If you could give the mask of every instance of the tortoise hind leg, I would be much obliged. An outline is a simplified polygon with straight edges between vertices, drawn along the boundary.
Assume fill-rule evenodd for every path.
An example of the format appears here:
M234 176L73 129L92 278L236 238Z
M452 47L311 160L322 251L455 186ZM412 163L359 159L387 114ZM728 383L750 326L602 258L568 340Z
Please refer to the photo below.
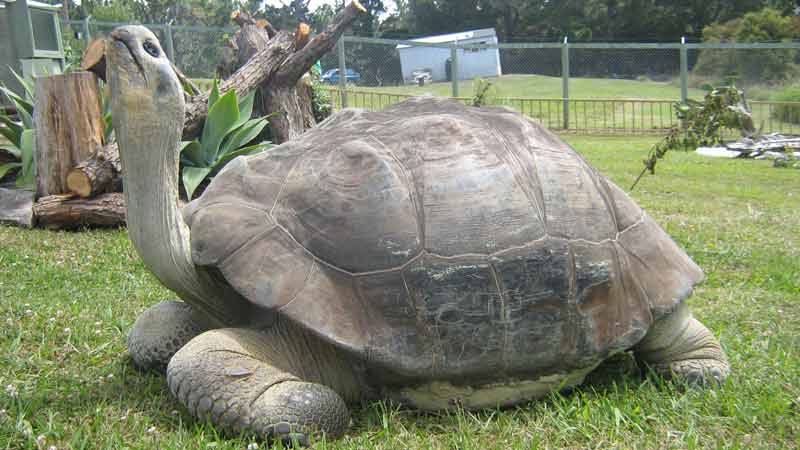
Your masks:
M329 438L341 435L349 423L349 413L343 397L350 399L356 395L358 385L351 369L335 349L307 335L298 328L279 322L266 331L238 328L217 329L205 333L192 340L173 357L168 366L167 379L171 391L194 416L200 419L209 419L216 425L236 433L252 433L261 437L306 443L309 437L325 433Z
M701 323L693 317L687 305L683 303L671 314L654 323L643 340L634 348L637 358L664 375L684 380L693 385L705 385L724 382L729 373L730 367L724 351L715 336Z
M186 303L178 301L168 301L159 303L145 310L137 319L128 337L128 350L135 366L142 370L165 370L170 359L177 351L191 339L209 328L202 316Z

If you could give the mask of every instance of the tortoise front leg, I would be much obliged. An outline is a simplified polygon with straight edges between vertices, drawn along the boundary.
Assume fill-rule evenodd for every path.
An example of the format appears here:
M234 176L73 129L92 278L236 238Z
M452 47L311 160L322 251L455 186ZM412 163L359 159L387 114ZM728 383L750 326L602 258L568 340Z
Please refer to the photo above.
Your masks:
M143 370L165 370L170 359L177 351L193 338L209 328L202 316L186 303L178 301L168 301L159 303L145 310L137 319L128 337L128 350L135 366Z
M201 334L176 353L168 365L167 380L171 391L192 415L200 419L209 419L216 425L236 433L252 433L264 438L279 439L283 441L297 440L305 444L310 436L322 434L332 437L342 435L349 423L349 413L344 399L351 401L358 399L359 385L351 368L337 350L292 325L279 321L266 331L238 328L217 329Z
M722 383L727 378L730 368L726 355L717 339L705 326L693 317L687 305L683 303L671 314L654 323L643 340L634 348L637 358L664 375L676 377L694 385L706 385L712 383Z

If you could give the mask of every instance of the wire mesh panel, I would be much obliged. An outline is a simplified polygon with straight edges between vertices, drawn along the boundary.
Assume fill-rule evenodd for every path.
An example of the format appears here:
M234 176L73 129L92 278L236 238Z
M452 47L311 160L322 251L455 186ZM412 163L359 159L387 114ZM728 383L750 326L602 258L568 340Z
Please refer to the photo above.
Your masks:
M797 63L800 56L796 48L704 48L689 50L689 84L694 90L690 98L700 99L715 86L734 84L745 92L756 128L765 133L776 132L787 134L800 132L800 94L791 95L791 90L782 95L781 94L796 78L798 74Z
M346 73L339 74L338 46L321 58L322 82L327 85L333 109L340 110L346 97L348 106L379 110L413 96L431 95L452 97L457 86L457 100L467 103L475 102L477 79L487 79L493 86L491 92L480 99L484 104L510 107L550 128L566 131L628 133L659 133L678 124L673 105L681 100L683 74L688 83L687 98L701 100L712 87L734 83L745 90L756 126L764 132L800 133L800 93L796 99L787 88L800 73L800 43L736 44L663 44L581 43L564 45L560 43L471 44L454 42L426 43L347 36L343 38ZM159 39L167 52L171 42L176 66L204 87L208 87L226 50L233 28L147 25ZM69 63L78 62L87 40L84 21L62 21L64 45ZM92 39L105 36L119 24L89 21L89 34ZM565 61L569 66L568 97L563 89ZM686 51L687 73L681 74L681 48ZM338 90L341 76L347 80L347 92Z
M534 75L550 77L562 77L561 52L560 48L507 48L505 47L500 49L500 57L502 72L503 76L510 76L515 75L519 76L530 75ZM560 89L556 92L547 92L552 95L561 97ZM525 92L525 94L531 94L531 92Z
M690 83L696 87L720 85L732 82L738 86L747 89L763 89L791 82L797 75L798 50L793 48L705 48L703 49L689 49L690 73Z
M570 98L579 100L571 103L570 114L570 128L582 130L594 129L614 132L624 130L636 132L645 132L663 130L676 124L675 114L672 104L680 99L680 51L676 48L611 48L583 47L579 45L569 49L570 67Z
M381 44L354 42L345 43L346 66L353 71L347 74L348 83L365 87L381 87L402 85L404 81L399 52L396 45L390 44Z
M189 77L203 79L215 78L217 74L217 66L222 59L222 55L225 50L226 43L233 32L220 28L172 26L172 31L175 59L174 63Z

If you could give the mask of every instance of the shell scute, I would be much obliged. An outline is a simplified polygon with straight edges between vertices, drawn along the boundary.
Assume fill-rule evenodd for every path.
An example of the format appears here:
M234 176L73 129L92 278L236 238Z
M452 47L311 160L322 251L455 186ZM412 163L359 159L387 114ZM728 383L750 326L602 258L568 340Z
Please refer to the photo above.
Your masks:
M540 126L510 111L470 108L449 99L412 99L377 113L349 110L338 114L296 139L260 155L236 160L212 182L206 194L187 210L197 262L218 266L231 286L254 303L297 323L380 370L375 373L395 380L466 377L474 380L495 378L500 374L546 374L592 366L610 354L636 344L652 321L671 311L703 277L698 267L626 194L591 168L574 150ZM231 242L213 242L214 230L224 230Z
M284 189L277 201L273 216L299 243L320 259L349 272L384 270L402 265L420 252L422 245L418 230L417 214L408 184L399 165L390 153L372 141L355 140L342 145L311 152L296 164L286 181Z

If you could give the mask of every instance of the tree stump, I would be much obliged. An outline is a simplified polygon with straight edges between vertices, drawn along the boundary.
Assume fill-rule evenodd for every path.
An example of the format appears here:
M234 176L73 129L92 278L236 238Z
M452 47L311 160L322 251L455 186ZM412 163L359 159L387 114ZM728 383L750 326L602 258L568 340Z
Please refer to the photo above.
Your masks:
M36 140L34 154L37 173L37 196L44 196L69 192L66 182L68 172L77 164L96 153L102 148L104 128L100 93L97 78L92 72L74 72L69 74L65 74L36 78L34 117L36 128Z
M227 67L234 73L219 85L220 94L233 89L241 99L255 89L275 91L264 99L265 108L256 116L277 113L270 120L273 142L281 143L298 135L315 124L311 103L311 87L308 79L303 77L318 59L333 48L345 30L365 9L357 0L353 0L340 11L325 30L311 39L308 26L302 23L295 32L275 30L267 21L253 20L243 13L235 14L234 20L247 28L247 35L242 41L245 53L236 53L237 58L245 54L246 63L239 68ZM110 143L87 159L80 162L70 174L70 191L82 197L90 197L98 193L117 191L122 184L117 143ZM186 101L183 140L191 140L200 135L208 112L209 91L192 96ZM88 58L86 64L93 68L105 65L104 58L95 54ZM175 68L177 75L185 87L191 83ZM230 41L232 51L239 52L239 45L236 40ZM233 55L228 55L229 61L234 61Z

